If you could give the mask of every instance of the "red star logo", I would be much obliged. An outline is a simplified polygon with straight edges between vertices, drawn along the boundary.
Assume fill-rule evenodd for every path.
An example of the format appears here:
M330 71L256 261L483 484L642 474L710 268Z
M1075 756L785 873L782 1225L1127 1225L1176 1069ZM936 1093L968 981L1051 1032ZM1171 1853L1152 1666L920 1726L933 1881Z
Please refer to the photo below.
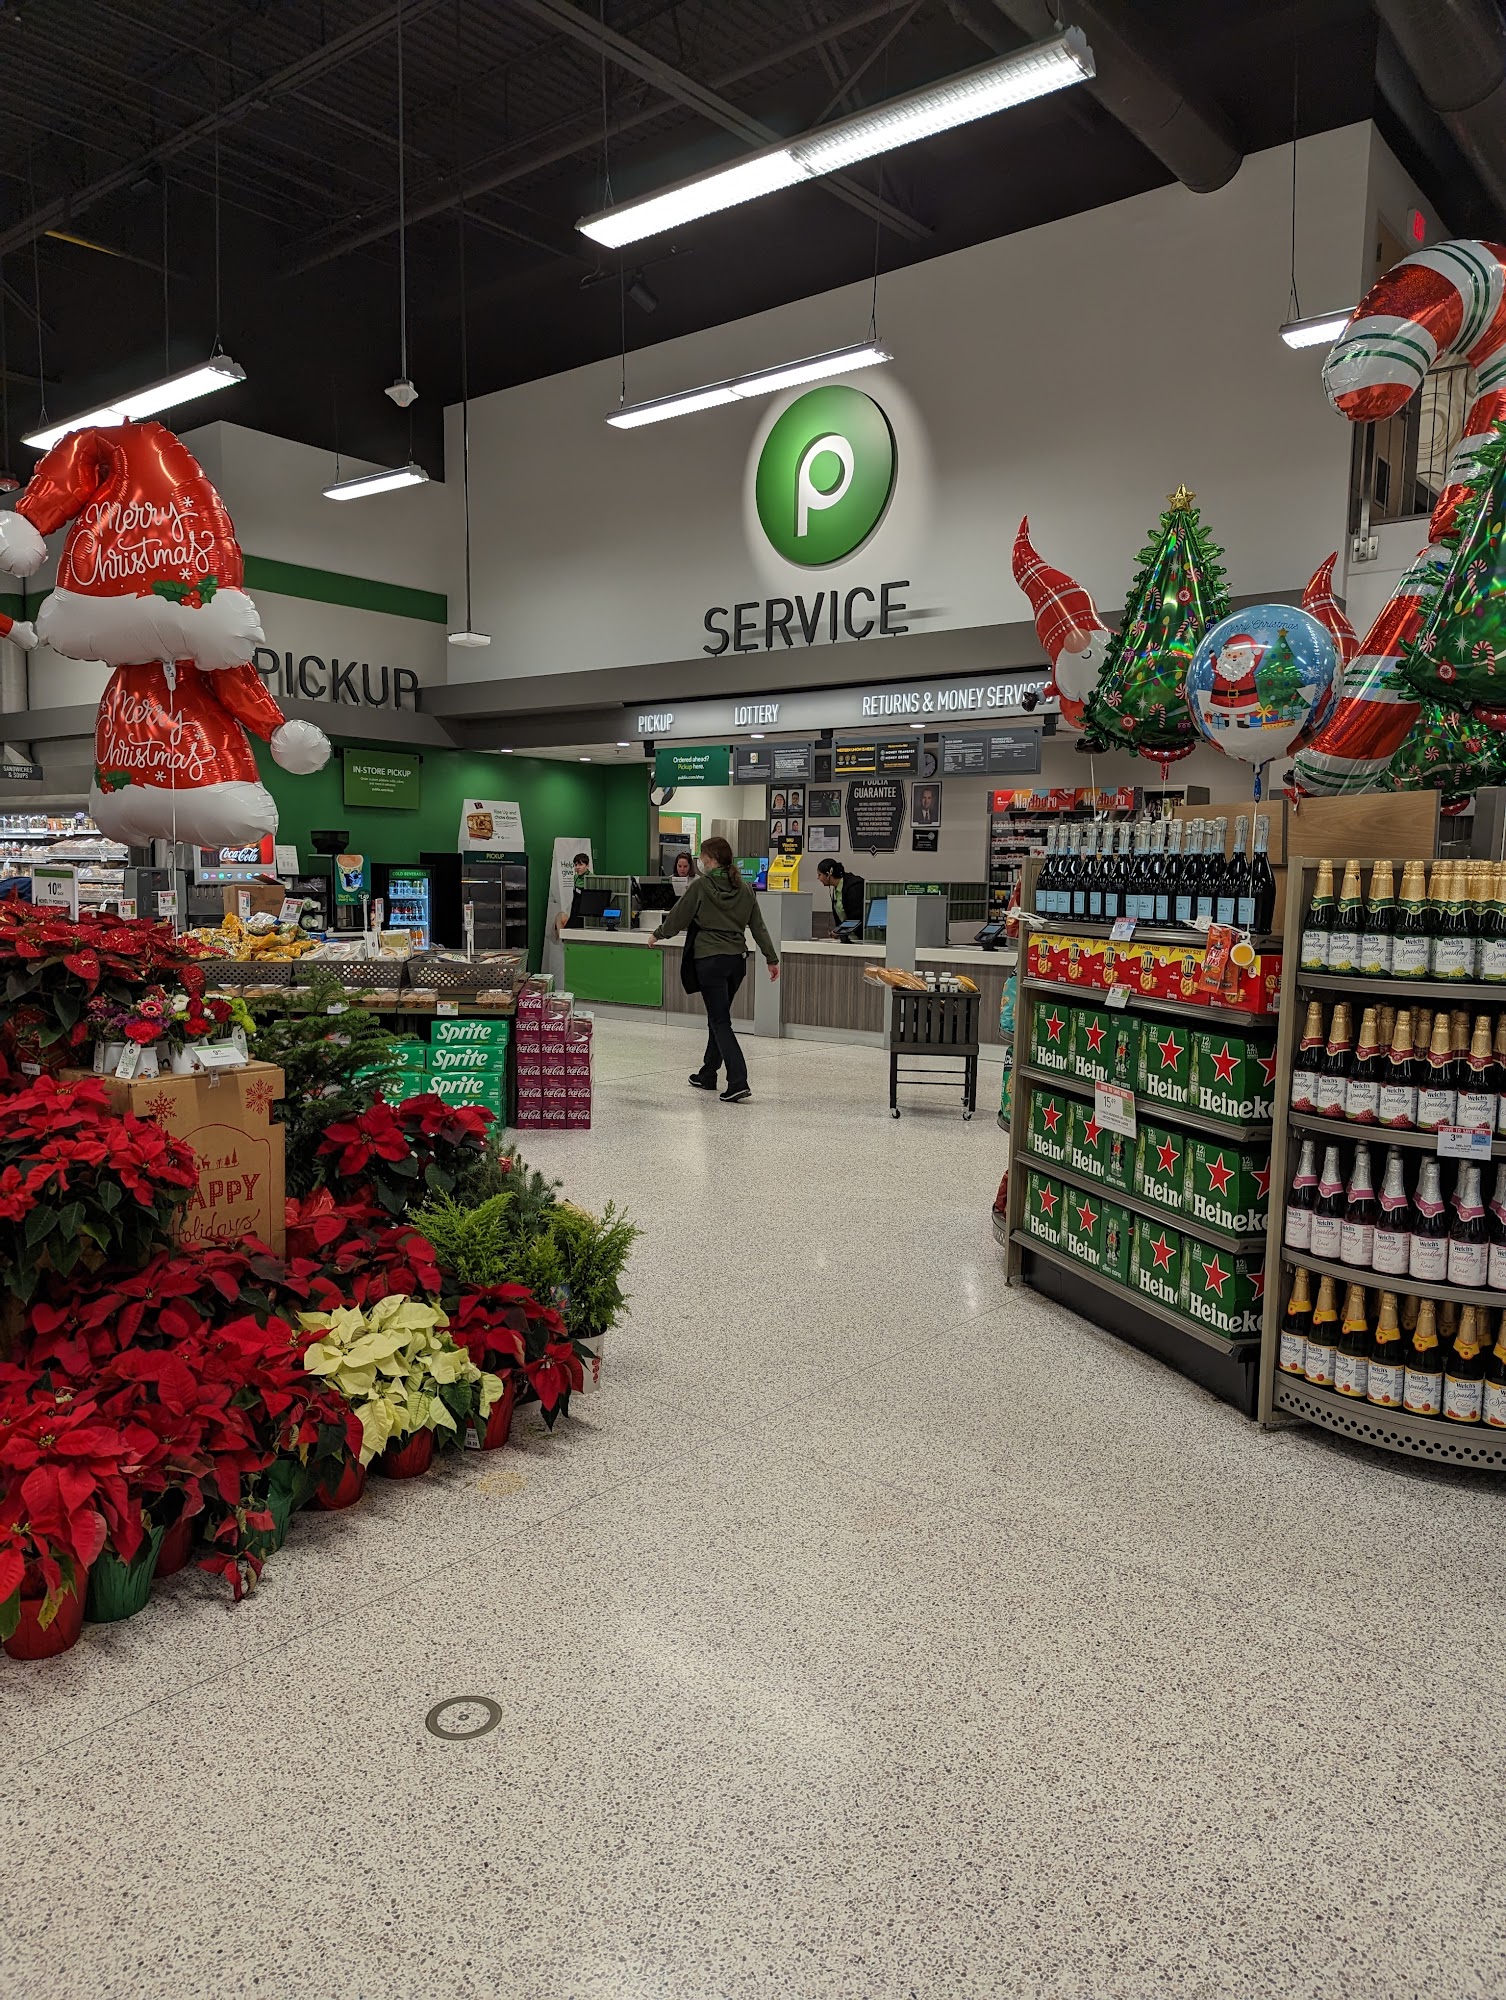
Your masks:
M1156 1044L1163 1069L1173 1069L1183 1052L1183 1047L1177 1041L1174 1029L1168 1029L1167 1038Z
M1163 1173L1169 1174L1174 1171L1178 1155L1174 1142L1168 1139L1158 1147L1158 1156L1160 1168Z
M1064 1022L1054 1008L1052 1014L1047 1018L1046 1025L1048 1033L1048 1039L1053 1042L1059 1041Z
M1042 1106L1042 1122L1051 1133L1055 1134L1062 1115L1061 1108L1055 1104L1047 1103Z
M1232 1170L1227 1166L1221 1152L1215 1163L1208 1165L1207 1170L1211 1192L1215 1191L1222 1196L1226 1195L1229 1183L1233 1176Z
M1264 1082L1268 1085L1274 1084L1277 1061L1276 1055L1273 1051L1269 1056L1257 1055L1256 1060L1262 1071Z
M1101 1134L1101 1129L1094 1118L1090 1117L1084 1128L1084 1140L1090 1144L1096 1144Z
M1223 1286L1232 1274L1222 1267L1218 1254L1216 1252L1211 1262L1200 1259L1205 1276L1205 1283L1208 1289L1221 1299Z
M1268 1196L1271 1170L1268 1164L1265 1168L1254 1168L1254 1177L1258 1196L1263 1197Z
M1054 1216L1054 1209L1059 1198L1058 1194L1051 1188L1043 1185L1039 1190L1040 1204L1042 1213L1048 1216Z
M1151 1246L1154 1256L1156 1269L1169 1269L1170 1261L1173 1254L1173 1246L1168 1243L1163 1230L1159 1238Z
M1259 1267L1249 1274L1253 1289L1252 1298L1257 1301L1262 1298L1265 1280L1264 1267Z
M1231 1054L1227 1040L1226 1040L1221 1051L1213 1057L1217 1082L1232 1082L1238 1059Z
M1091 1209L1091 1200L1086 1198L1077 1208L1079 1230L1086 1235L1096 1224L1099 1218L1097 1212Z
M1103 1026L1097 1023L1093 1023L1088 1027L1087 1036L1090 1052L1097 1053L1101 1046L1105 1033Z

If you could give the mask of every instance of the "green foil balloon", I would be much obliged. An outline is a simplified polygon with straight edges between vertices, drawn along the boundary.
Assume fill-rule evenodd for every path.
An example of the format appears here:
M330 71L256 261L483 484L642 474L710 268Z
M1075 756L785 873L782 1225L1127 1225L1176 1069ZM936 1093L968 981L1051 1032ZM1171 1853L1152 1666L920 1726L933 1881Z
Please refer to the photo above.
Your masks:
M1405 680L1421 695L1456 708L1476 707L1496 730L1506 719L1506 436L1499 433L1478 453L1473 495L1460 515L1458 537L1437 595L1415 642L1400 667Z

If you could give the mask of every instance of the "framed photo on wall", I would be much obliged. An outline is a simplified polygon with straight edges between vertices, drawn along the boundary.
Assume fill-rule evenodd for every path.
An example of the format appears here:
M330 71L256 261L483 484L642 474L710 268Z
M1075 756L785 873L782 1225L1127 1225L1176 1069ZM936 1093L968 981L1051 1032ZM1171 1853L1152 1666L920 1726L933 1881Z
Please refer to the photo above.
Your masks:
M840 848L840 825L824 825L812 823L809 828L808 851L812 853L837 853Z
M770 843L776 843L784 838L787 832L786 821L782 815L770 819L769 826Z
M940 782L920 782L912 785L912 807L911 818L912 828L939 828L941 823L942 801L942 786Z
M818 789L813 787L809 789L807 816L812 820L823 819L840 820L842 813L842 788Z
M804 832L804 818L793 813L787 818L786 829L787 838L803 838Z
M787 791L787 810L792 815L803 815L804 811L805 787L796 785L789 787Z

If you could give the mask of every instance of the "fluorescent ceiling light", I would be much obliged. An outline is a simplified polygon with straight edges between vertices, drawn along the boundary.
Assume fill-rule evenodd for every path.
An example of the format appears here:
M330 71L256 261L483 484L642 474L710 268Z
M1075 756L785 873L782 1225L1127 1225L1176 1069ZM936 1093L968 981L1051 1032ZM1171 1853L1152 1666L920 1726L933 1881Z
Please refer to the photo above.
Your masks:
M221 353L210 360L56 424L52 424L24 436L25 444L44 451L71 432L86 427L111 426L151 416L245 379L245 369Z
M623 407L608 414L606 421L614 427L629 429L772 393L798 385L888 362L893 357L884 347L869 341L695 388Z
M1071 30L785 142L778 142L719 169L682 181L648 196L580 219L578 230L612 249L673 229L683 223L813 179L1093 77L1093 57L1081 30Z
M1279 329L1282 340L1290 347L1297 349L1323 344L1331 344L1343 331L1352 316L1352 309L1340 309L1325 313L1286 322Z
M482 648L491 645L491 635L469 630L463 630L448 634L448 645L467 648Z
M411 460L407 465L385 469L335 482L323 489L323 496L339 502L421 484L428 482L428 474Z

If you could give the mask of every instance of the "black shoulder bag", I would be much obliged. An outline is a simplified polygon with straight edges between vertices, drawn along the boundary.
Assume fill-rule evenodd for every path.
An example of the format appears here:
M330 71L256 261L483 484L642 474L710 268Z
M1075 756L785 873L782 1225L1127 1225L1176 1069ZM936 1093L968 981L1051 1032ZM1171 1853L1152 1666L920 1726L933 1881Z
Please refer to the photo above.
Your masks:
M685 932L681 960L680 974L682 987L686 993L699 993L701 989L695 958L694 945L699 926L697 919L692 919Z

